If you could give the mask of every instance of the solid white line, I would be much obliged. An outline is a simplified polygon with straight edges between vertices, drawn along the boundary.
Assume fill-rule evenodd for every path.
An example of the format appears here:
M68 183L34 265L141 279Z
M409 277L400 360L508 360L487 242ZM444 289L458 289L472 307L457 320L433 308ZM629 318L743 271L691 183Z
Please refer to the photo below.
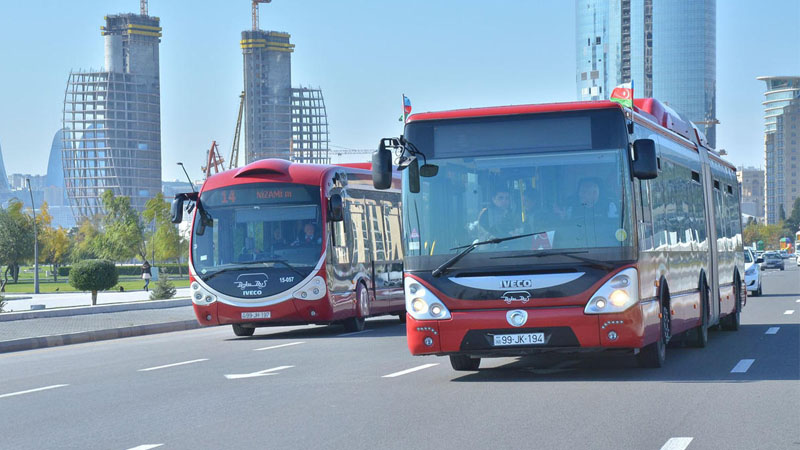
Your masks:
M428 368L439 365L436 363L430 363L432 364L427 364L408 369L383 376L383 378L389 378L401 376L410 373Z
M770 327L765 333L765 334L772 335L777 334L778 330L779 332L780 327Z
M198 362L206 361L209 359L196 359L198 360L194 360L182 362L171 364L143 369L139 369L138 371L143 372L156 370L178 366L195 363Z
M306 343L304 342L292 342L294 343L289 343L260 348L254 349L254 351L259 351L273 349L291 346L302 344Z
M356 332L352 332L338 335L337 337L344 337L349 336L366 333L371 332L376 330L373 329L366 329L368 330L364 330Z
M22 391L0 395L0 398L4 398L9 397L20 395L47 390L68 386L68 384L58 384L60 385L55 385L39 388Z
M163 443L161 444L153 444L141 445L127 450L148 450L159 447L164 445Z
M689 445L693 439L692 437L675 437L669 439L661 448L660 450L685 450Z
M746 373L752 364L754 363L755 359L741 359L737 364L730 372L731 373Z
M791 315L796 311L794 310L786 310L784 313L784 315Z

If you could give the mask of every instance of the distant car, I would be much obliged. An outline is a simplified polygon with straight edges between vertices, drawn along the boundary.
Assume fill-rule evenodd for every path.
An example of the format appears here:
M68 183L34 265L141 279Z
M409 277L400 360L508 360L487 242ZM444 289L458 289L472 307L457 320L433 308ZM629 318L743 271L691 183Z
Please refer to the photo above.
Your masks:
M785 250L780 250L780 252L779 253L782 259L788 259L790 256L788 252L784 249Z
M777 269L784 270L784 262L780 255L776 252L765 252L763 256L764 260L762 267L765 269L769 268L773 268Z
M751 292L753 296L762 296L761 275L761 265L755 261L755 256L752 250L747 249L744 253L745 265L745 282L747 291Z

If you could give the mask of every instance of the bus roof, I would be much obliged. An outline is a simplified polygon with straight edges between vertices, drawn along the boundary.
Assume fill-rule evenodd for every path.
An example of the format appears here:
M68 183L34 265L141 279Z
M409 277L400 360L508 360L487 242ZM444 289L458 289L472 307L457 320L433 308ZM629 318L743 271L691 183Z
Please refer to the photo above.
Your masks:
M234 185L264 181L287 182L310 185L320 185L325 175L332 170L346 168L350 172L362 172L371 176L371 163L352 163L336 165L332 164L327 165L296 163L281 159L262 159L251 163L245 166L216 174L208 178L202 187L203 191Z

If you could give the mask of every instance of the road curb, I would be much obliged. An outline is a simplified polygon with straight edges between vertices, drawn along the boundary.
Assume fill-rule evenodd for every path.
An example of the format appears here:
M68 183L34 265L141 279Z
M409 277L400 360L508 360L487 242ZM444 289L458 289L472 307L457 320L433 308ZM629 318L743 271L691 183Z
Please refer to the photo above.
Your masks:
M0 342L0 353L5 353L83 343L114 339L196 329L202 326L195 320L179 321L126 327L111 329L37 337L13 340Z
M142 310L161 309L188 306L192 305L191 298L180 298L182 299L159 300L143 300L134 302L88 306L57 308L32 311L10 312L0 314L0 322L31 319L61 317L105 313Z

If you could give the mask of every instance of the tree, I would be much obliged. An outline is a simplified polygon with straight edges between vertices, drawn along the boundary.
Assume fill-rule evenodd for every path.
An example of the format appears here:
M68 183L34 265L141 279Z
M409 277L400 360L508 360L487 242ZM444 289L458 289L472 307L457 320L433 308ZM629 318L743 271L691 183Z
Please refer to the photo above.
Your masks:
M95 249L99 237L101 233L96 223L88 218L83 218L79 223L77 228L70 231L69 234L71 245L69 252L72 262L78 262L89 259L97 259L98 255Z
M170 205L164 198L162 193L158 193L155 197L149 200L146 204L142 215L146 223L155 222L156 228L148 237L148 244L150 248L150 254L155 254L155 258L159 260L177 260L181 257L182 249L182 239L176 226L171 222L170 213Z
M58 282L58 269L68 258L70 246L70 242L67 230L60 226L56 229L48 228L42 238L42 242L40 254L41 262L51 265L54 281Z
M10 273L14 282L18 282L20 264L33 258L34 237L33 228L33 219L22 212L23 203L13 198L9 203L8 208L4 210L0 209L0 263L6 266L4 276L6 284Z
M160 300L173 298L176 294L176 290L173 284L170 280L166 270L162 269L159 276L159 280L155 282L155 286L150 295L150 300Z
M106 260L86 260L75 264L70 271L69 278L70 285L82 291L91 291L92 305L96 305L98 291L109 289L118 283L118 274L113 262Z
M137 212L131 205L129 197L121 196L115 196L111 190L106 190L102 195L102 201L106 214L102 220L103 233L97 236L95 250L99 257L116 261L123 261L139 255L144 261L146 257L146 249L144 245L144 227Z
M784 230L786 235L793 238L800 227L800 197L797 197L794 202L790 216L785 220L784 225Z

